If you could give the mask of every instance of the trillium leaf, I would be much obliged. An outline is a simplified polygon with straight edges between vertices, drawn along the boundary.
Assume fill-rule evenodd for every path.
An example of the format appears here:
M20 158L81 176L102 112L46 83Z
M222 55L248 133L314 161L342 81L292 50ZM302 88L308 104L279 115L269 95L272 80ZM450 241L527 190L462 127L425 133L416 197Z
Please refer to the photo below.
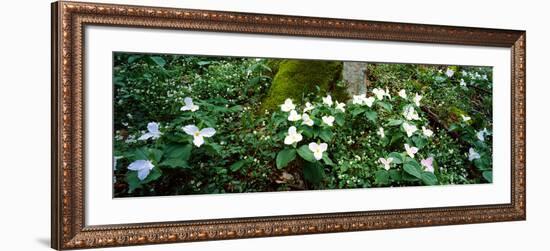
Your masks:
M182 159L188 161L191 155L192 149L193 148L191 144L171 144L166 147L164 152L167 159Z
M396 126L400 125L405 121L398 119L391 119L387 122L389 123L386 123L386 126Z
M323 153L323 157L322 158L325 163L326 164L331 166L335 166L334 162L330 159L326 153Z
M188 168L190 167L187 161L183 159L177 159L174 158L170 159L166 159L158 165L170 168Z
M424 184L429 185L436 185L438 182L437 177L431 172L424 172L421 174L421 178Z
M392 105L390 103L386 103L386 102L381 101L376 103L383 108L388 111L392 111Z
M404 163L403 162L403 158L402 154L395 152L393 152L389 154L388 157L391 157L393 159L393 163L398 164Z
M384 170L379 170L375 172L375 183L378 185L385 185L389 184L390 179L390 175L389 175L388 171Z
M316 162L316 160L314 156L312 150L311 152L307 145L304 145L297 149L297 154L305 160L309 162Z
M493 182L492 178L493 180L492 175L493 177L492 172L493 171L484 171L482 174L482 175L486 181L489 181L487 182L491 183Z
M234 172L239 170L246 164L246 160L240 160L234 163L230 166L230 170Z
M337 113L335 116L335 120L336 124L340 125L338 126L343 126L345 124L345 120L344 113Z
M284 149L279 152L276 158L276 165L278 169L281 169L285 167L291 162L295 159L296 155L296 150L292 148L288 148L290 149Z
M411 164L415 162L407 162L409 163L405 163L403 166L404 171L413 176L419 179L422 179L422 172L419 167L413 164Z
M416 136L412 138L413 142L414 142L416 147L420 149L422 149L428 142L425 138L417 136Z
M158 163L161 160L163 153L161 150L155 149L151 149L149 155L149 159L153 160Z
M156 56L152 56L154 57L150 57L151 60L159 66L163 68L166 63L166 62L162 57Z
M142 187L141 182L137 176L137 172L133 171L131 171L126 174L125 180L129 187L128 189L128 193L132 193L134 190Z
M353 110L352 111L352 117L355 117L360 114L366 111L365 109L361 108L357 108Z
M375 122L376 122L377 118L377 113L374 111L368 111L364 113L366 114L365 115L370 121Z
M142 181L141 182L142 184L146 184L155 180L156 180L162 176L162 173L160 169L156 167L154 167L149 173L147 177Z
M323 180L324 176L325 175L324 170L321 166L314 164L310 163L310 164L305 165L303 169L304 179L309 182L313 184L318 184Z
M145 147L141 147L141 148L136 149L133 154L134 156L133 160L144 160L148 159L148 151Z
M394 169L388 171L390 176L391 180L398 182L402 180L402 176L400 171L396 170L392 170Z
M323 141L330 142L332 138L333 134L330 130L331 129L322 129L319 134L319 136Z

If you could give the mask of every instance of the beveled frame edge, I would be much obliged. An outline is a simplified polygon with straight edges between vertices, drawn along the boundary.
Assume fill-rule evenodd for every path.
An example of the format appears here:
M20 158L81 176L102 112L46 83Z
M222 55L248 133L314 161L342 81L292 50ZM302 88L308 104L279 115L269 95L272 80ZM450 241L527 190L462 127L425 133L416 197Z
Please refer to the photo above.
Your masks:
M413 227L522 220L526 220L525 148L526 137L525 82L526 36L525 31L415 24L258 14L90 3L70 2L53 2L52 7L52 115L51 125L52 135L51 180L52 198L51 247L57 249L68 249L225 239L276 236ZM263 217L173 222L144 223L98 226L85 226L84 216L84 121L83 66L84 26L89 24L147 28L180 29L207 31L309 36L314 37L358 39L507 47L512 49L511 93L512 105L512 157L511 203L507 204L418 209L411 209Z

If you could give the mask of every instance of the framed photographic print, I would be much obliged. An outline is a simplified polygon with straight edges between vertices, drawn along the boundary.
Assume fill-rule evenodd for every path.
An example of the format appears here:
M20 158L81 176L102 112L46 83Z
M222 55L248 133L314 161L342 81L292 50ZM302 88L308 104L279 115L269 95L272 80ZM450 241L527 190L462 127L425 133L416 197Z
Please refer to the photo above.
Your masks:
M54 2L52 11L52 248L69 249L367 230L521 220L526 218L525 148L525 31L242 13L74 2Z

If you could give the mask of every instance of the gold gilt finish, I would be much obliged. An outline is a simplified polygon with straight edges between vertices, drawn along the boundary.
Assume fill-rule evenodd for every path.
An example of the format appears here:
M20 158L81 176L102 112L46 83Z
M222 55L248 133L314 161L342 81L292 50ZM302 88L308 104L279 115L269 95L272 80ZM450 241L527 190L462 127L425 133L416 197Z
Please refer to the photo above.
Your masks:
M519 31L381 22L225 12L69 2L55 2L52 6L52 248L67 249L226 239L369 230L518 220L524 220L526 216L525 151L525 31ZM506 47L512 50L511 78L512 82L511 178L511 200L510 204L357 212L340 212L321 214L230 219L94 226L85 226L84 182L84 104L84 46L83 31L86 25L97 25L225 32L273 34L333 38L434 43Z

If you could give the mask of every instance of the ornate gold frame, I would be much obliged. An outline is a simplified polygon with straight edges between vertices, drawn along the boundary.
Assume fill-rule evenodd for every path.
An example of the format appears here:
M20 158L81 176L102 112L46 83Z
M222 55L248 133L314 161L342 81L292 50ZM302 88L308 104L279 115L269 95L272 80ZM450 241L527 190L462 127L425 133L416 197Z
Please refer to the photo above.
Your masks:
M67 249L209 240L274 236L428 226L521 220L526 219L525 148L525 110L525 66L525 31L504 30L396 23L242 13L85 3L69 2L57 2L52 4L52 192L52 247L56 249ZM506 47L512 50L511 70L512 154L511 204L506 204L419 209L334 213L325 214L204 220L193 221L125 224L121 225L85 226L84 177L84 110L83 77L85 73L83 63L84 29L85 25L101 25L169 29L307 36L317 37L434 43Z

